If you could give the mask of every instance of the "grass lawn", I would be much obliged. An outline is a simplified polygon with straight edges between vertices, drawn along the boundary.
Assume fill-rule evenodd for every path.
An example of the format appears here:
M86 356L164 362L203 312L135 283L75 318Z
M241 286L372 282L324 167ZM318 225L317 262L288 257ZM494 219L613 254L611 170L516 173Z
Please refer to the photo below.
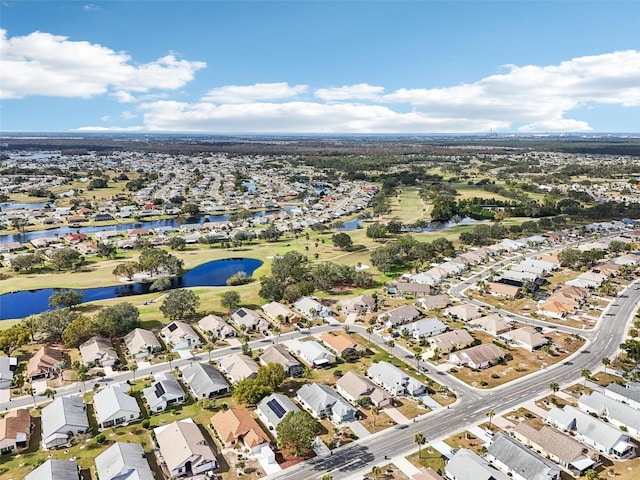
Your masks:
M446 459L436 450L428 446L423 446L421 450L421 455L417 452L407 457L407 459L417 467L431 467L435 472L443 473L446 463Z

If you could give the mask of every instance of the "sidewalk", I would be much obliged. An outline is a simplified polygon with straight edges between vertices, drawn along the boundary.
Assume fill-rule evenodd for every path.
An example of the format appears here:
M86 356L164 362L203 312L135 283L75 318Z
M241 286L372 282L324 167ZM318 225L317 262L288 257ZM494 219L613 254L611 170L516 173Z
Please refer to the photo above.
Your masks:
M407 424L412 422L394 407L388 407L383 410L392 420L393 420L398 424Z

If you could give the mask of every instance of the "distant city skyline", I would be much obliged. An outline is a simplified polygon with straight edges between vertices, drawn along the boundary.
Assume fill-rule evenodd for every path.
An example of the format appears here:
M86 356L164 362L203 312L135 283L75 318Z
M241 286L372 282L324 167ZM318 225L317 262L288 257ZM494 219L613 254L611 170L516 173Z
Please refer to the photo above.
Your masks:
M312 1L96 1L2 1L0 28L0 131L5 132L147 132L233 134L350 133L489 133L640 132L640 3L633 1Z

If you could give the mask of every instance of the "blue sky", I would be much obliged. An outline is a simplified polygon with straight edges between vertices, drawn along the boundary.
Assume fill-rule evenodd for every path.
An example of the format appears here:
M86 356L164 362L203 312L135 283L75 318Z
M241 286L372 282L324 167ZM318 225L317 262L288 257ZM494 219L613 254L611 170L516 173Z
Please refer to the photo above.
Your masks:
M640 2L634 1L322 1L101 1L3 1L0 5L0 129L4 131L98 131L244 133L466 133L640 132Z

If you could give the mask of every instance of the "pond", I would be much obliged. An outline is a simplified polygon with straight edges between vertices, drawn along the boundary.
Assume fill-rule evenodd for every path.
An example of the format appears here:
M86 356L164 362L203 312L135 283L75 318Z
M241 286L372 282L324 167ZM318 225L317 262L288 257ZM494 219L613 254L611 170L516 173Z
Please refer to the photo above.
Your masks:
M231 259L218 260L205 263L187 272L183 276L171 279L170 289L201 286L224 286L230 277L241 271L250 276L263 262L257 259L245 258L229 258ZM9 293L0 296L0 320L22 318L49 310L48 299L57 290L52 288L34 290ZM83 303L94 301L149 293L150 283L134 283L84 289L73 289L83 294Z

